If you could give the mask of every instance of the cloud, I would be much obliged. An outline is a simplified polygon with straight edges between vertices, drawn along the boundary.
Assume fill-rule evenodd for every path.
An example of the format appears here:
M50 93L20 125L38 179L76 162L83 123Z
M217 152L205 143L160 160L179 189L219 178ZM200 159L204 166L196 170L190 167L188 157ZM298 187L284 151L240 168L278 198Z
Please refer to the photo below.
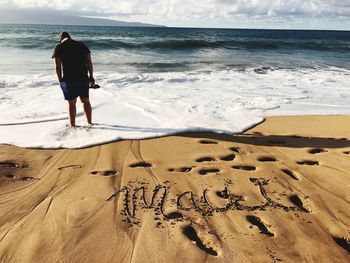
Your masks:
M71 14L91 16L131 19L137 19L142 21L149 22L176 25L196 24L201 25L230 24L245 21L248 23L250 21L262 23L279 23L289 21L315 19L322 21L338 19L342 21L350 17L350 2L342 0L200 0L202 1L194 0L7 0L9 1L0 0L0 6L3 1L8 6L20 8L47 9Z

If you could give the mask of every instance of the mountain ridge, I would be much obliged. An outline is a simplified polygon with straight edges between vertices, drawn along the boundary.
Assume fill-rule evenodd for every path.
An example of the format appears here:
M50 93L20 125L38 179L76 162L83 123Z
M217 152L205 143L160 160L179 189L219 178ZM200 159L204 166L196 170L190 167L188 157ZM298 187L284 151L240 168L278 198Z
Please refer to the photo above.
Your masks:
M113 26L136 27L167 27L163 25L150 24L139 22L128 22L109 19L101 18L94 18L81 16L67 15L40 11L20 10L0 10L0 24L35 24L58 25L72 25L95 26Z

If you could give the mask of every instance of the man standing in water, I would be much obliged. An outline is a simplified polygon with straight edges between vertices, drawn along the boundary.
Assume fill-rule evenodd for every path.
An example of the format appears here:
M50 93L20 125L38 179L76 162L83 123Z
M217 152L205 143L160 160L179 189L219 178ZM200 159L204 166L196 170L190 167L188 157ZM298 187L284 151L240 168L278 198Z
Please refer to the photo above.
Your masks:
M76 109L76 105L77 97L79 97L84 106L84 110L88 124L92 125L92 110L89 98L89 81L93 85L95 81L93 75L93 68L90 51L86 45L80 42L73 40L67 32L62 32L59 36L59 44L56 45L52 56L55 62L55 68L59 83L64 95L64 99L68 101L70 123L71 127L75 127Z

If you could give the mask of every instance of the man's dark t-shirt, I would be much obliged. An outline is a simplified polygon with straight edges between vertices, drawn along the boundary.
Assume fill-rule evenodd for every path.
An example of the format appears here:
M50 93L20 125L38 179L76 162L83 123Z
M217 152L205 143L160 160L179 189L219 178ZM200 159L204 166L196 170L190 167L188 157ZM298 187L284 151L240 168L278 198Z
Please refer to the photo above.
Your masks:
M87 73L86 59L86 55L90 53L90 51L86 45L80 42L70 39L69 39L57 45L54 50L52 57L53 58L57 57L61 59L63 67L63 81L81 80L85 80L88 78Z

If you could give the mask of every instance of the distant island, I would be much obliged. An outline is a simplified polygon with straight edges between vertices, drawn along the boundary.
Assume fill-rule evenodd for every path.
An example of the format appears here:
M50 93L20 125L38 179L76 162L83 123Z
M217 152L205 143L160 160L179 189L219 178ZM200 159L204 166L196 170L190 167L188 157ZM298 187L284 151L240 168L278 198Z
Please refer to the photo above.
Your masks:
M97 18L93 18L80 16L66 15L56 14L51 12L35 11L25 9L13 10L4 10L0 10L0 24L35 24L58 25L73 25L96 26L114 26L137 27L166 27L162 25L149 24L138 22L126 22L109 19Z

